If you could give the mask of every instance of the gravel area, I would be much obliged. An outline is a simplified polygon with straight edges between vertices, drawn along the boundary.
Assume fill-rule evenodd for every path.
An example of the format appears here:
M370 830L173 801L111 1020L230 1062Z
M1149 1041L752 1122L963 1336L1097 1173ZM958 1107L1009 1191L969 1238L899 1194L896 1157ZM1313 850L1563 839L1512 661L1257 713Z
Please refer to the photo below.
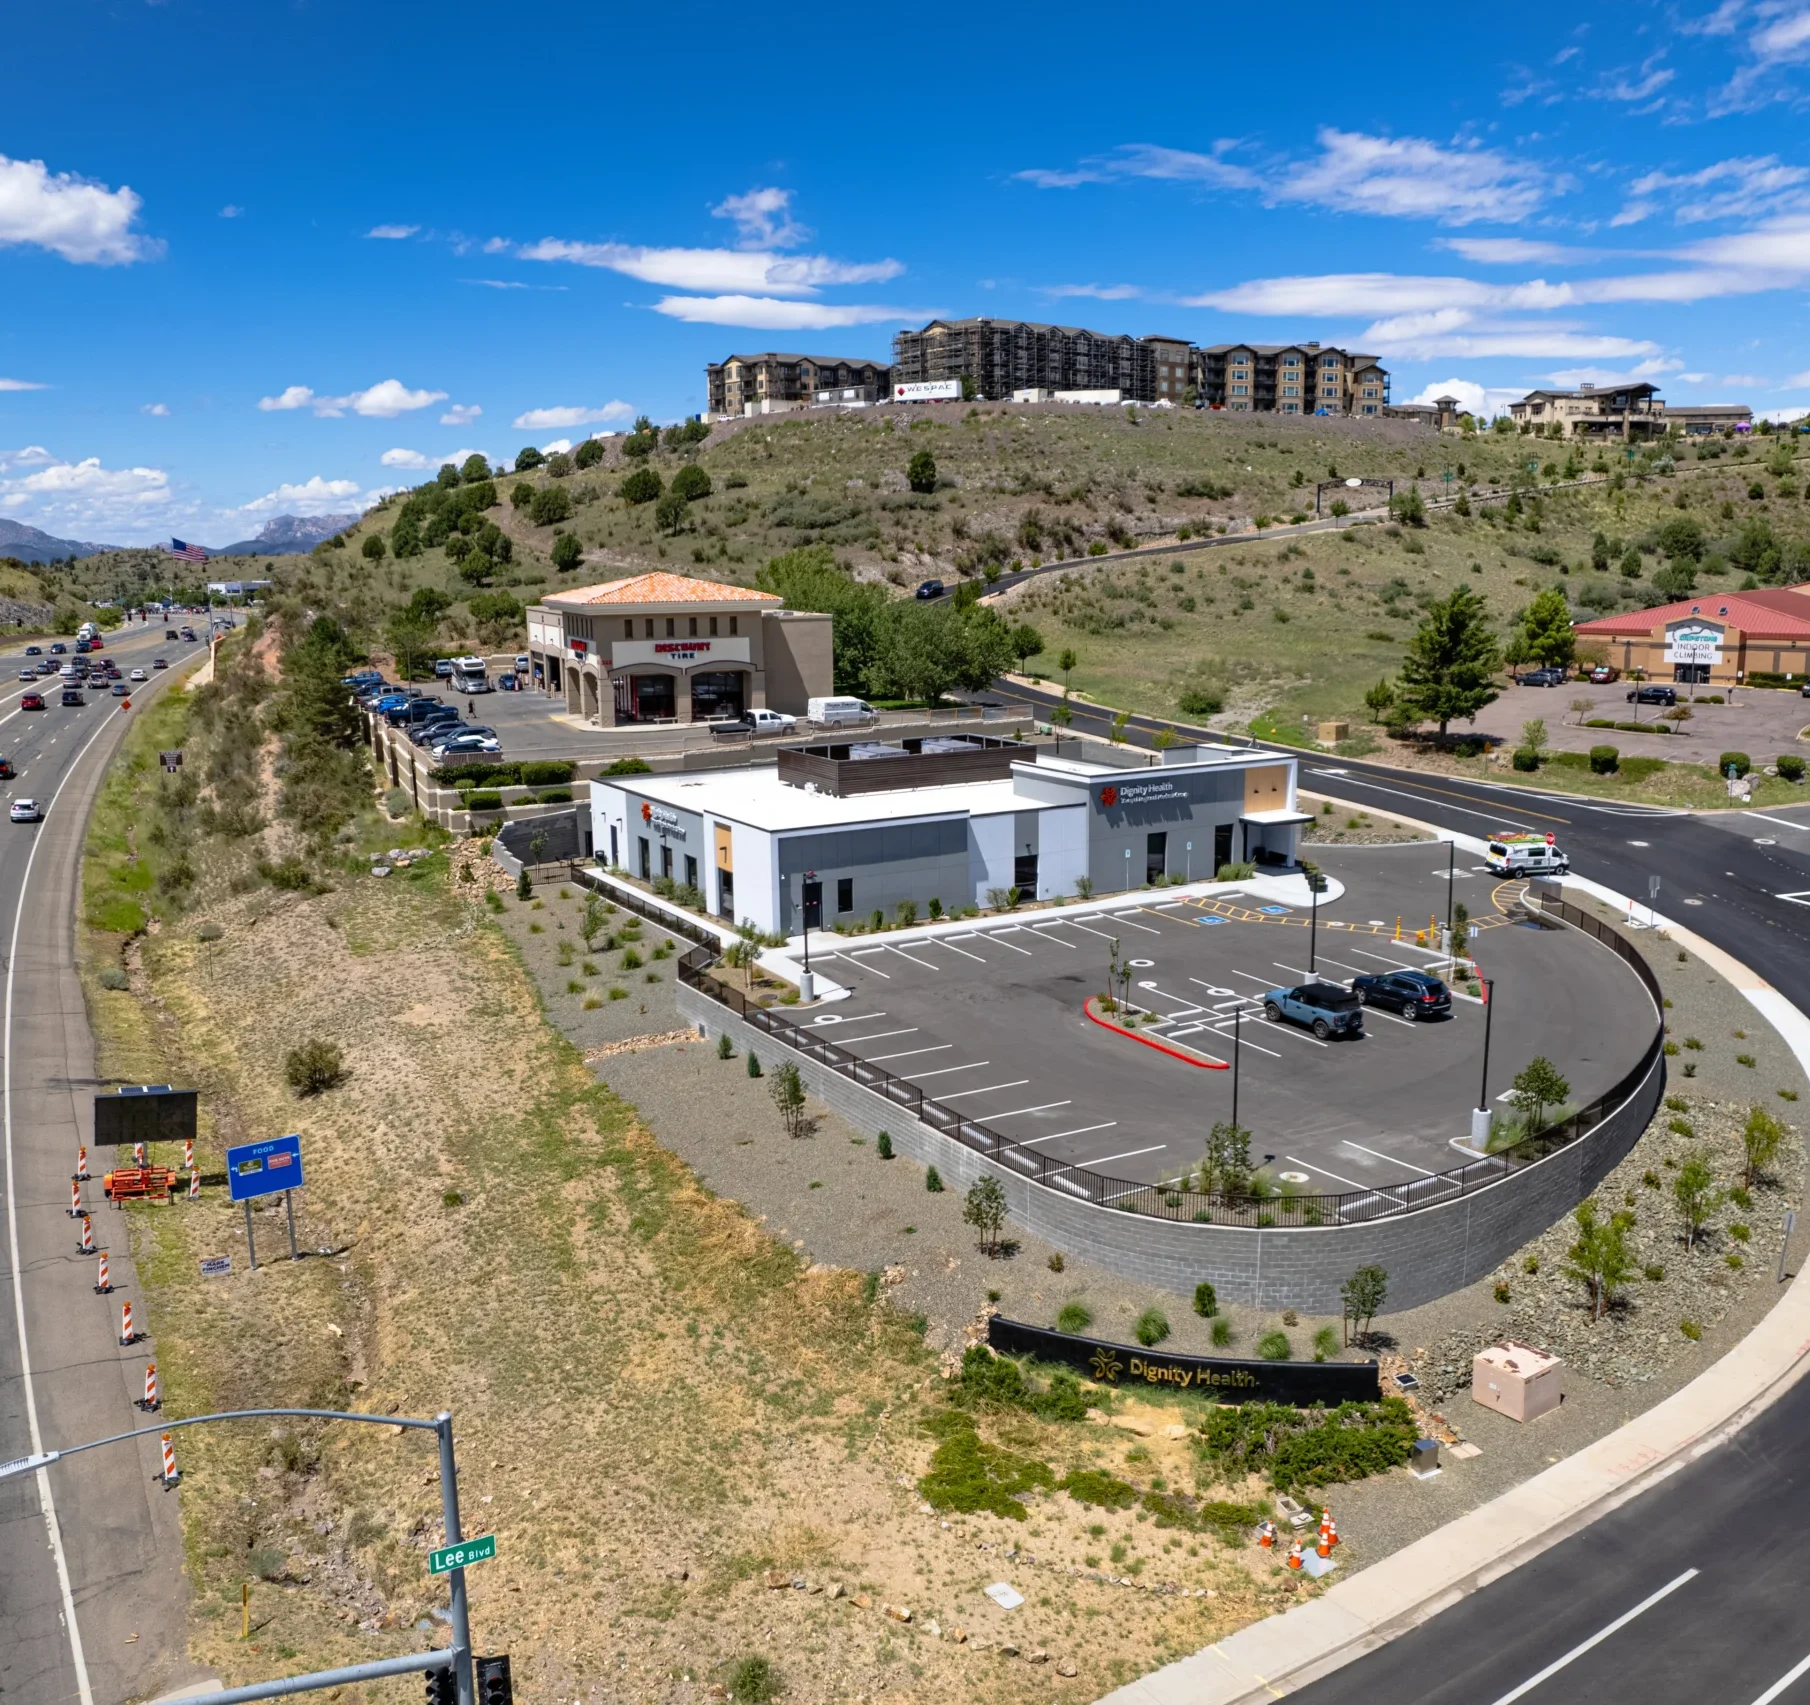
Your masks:
M1780 1222L1804 1197L1803 1113L1810 1089L1789 1050L1740 995L1657 935L1644 942L1670 1005L1667 1024L1680 1053L1670 1061L1670 1105L1596 1194L1604 1216L1633 1207L1629 1240L1637 1272L1606 1319L1590 1321L1581 1286L1560 1271L1576 1227L1567 1218L1466 1290L1375 1322L1385 1375L1407 1368L1423 1383L1414 1403L1429 1433L1476 1449L1423 1483L1398 1473L1336 1491L1348 1567L1380 1558L1603 1435L1687 1383L1734 1344L1776 1301ZM925 1171L904 1158L880 1161L872 1144L813 1102L811 1134L790 1139L770 1098L770 1078L750 1079L745 1058L719 1059L714 1044L682 1040L667 963L657 984L621 970L621 952L592 955L598 978L559 964L561 940L575 940L582 891L548 888L525 906L509 896L499 918L542 990L551 1019L591 1057L593 1068L714 1191L740 1201L769 1229L818 1263L884 1273L901 1310L924 1317L930 1346L955 1350L987 1308L1042 1324L1073 1300L1091 1310L1094 1335L1130 1341L1133 1320L1154 1303L1171 1324L1170 1350L1212 1354L1211 1324L1178 1299L1120 1279L1021 1233L1006 1255L988 1260L962 1219L959 1193L927 1191ZM1751 1106L1763 1106L1791 1127L1785 1154L1745 1207L1725 1200L1694 1250L1685 1250L1672 1189L1678 1162L1700 1149L1724 1190L1740 1183L1740 1129ZM1510 1335L1565 1356L1568 1393L1560 1411L1521 1426L1472 1403L1467 1388L1473 1351ZM1279 1327L1305 1357L1317 1330L1339 1321L1228 1309L1233 1338L1220 1354L1250 1353L1258 1335ZM566 992L572 981L630 988L631 998L584 1010L584 996ZM1810 1243L1810 1226L1794 1239L1788 1266L1793 1274ZM641 951L665 938L647 925Z

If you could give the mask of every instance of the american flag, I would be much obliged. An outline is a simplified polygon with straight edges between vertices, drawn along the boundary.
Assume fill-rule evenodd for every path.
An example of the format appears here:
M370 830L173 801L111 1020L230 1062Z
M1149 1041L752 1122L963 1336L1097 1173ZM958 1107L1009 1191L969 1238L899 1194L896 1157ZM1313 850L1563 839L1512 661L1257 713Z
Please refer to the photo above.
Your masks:
M184 561L194 563L206 563L209 559L209 554L205 549L197 545L190 545L179 539L172 538L167 554Z

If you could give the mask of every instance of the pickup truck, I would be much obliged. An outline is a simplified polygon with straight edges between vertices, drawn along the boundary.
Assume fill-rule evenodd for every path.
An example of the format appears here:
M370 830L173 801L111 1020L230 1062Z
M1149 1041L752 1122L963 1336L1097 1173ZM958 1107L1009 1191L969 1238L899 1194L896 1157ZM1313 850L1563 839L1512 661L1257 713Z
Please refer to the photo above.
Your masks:
M746 711L741 717L710 725L713 729L728 733L750 733L756 737L768 735L783 735L793 733L797 726L797 719L791 715L763 708Z
M1263 997L1264 1015L1272 1022L1287 1020L1311 1029L1316 1037L1325 1041L1335 1036L1362 1037L1363 1017L1359 996L1341 985L1316 981L1288 988L1273 989Z

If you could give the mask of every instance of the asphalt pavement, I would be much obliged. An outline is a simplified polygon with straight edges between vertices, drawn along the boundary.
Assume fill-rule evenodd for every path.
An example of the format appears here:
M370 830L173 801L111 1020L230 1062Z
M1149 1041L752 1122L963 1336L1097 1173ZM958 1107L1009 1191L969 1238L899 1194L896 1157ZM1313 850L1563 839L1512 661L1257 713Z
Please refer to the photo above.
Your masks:
M1410 1698L1430 1705L1509 1705L1519 1700L1625 1705L1810 1705L1810 1622L1793 1565L1796 1538L1810 1520L1803 1440L1810 1427L1810 1382L1803 1382L1731 1439L1627 1504L1379 1649L1291 1696L1324 1705ZM1810 806L1690 814L1413 772L1299 751L1302 783L1313 791L1478 837L1497 827L1550 831L1570 856L1574 873L1637 897L1658 877L1656 907L1764 977L1802 1011L1810 1011ZM1134 716L1126 738L1143 747L1166 725L1209 739L1210 731ZM1046 715L1057 697L1003 684L992 695L1019 699ZM1112 714L1071 701L1076 727L1105 733Z
M140 1331L147 1325L121 1219L102 1206L99 1178L111 1160L92 1150L93 1043L73 962L82 841L94 795L134 713L97 690L82 708L60 706L53 682L44 712L19 711L21 645L0 654L0 750L20 773L0 788L5 799L34 798L45 817L39 824L0 824L0 944L5 950L0 1156L6 1243L0 1258L0 1462L152 1422L134 1407L155 1341L119 1346L120 1303L132 1299ZM192 1676L185 1655L186 1588L176 1498L159 1485L157 1445L150 1439L0 1482L0 1701L114 1705ZM114 1295L93 1295L95 1261L78 1254L78 1225L67 1215L77 1144L88 1141L94 1182L83 1186L99 1246L108 1247ZM162 622L107 636L106 653L128 670L163 654L177 667L201 648L164 640ZM174 671L131 686L135 707L173 678Z

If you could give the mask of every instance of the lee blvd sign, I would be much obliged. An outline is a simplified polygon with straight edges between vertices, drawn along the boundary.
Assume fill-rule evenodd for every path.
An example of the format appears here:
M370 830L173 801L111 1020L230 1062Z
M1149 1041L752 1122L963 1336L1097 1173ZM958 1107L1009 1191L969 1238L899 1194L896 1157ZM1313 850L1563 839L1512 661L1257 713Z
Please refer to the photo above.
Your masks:
M458 1545L436 1549L430 1552L430 1574L439 1575L496 1557L497 1543L494 1534L463 1541Z

